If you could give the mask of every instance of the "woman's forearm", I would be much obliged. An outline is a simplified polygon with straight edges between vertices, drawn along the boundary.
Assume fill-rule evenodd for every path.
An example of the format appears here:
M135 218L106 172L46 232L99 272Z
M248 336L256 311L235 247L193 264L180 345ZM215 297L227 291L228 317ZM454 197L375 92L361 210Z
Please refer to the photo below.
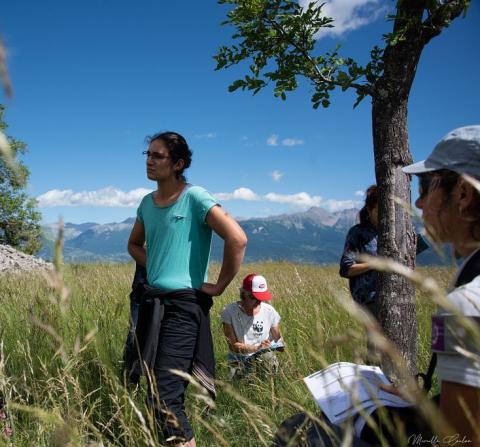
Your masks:
M371 270L369 264L365 263L356 263L349 267L347 274L347 277L354 277L365 273Z

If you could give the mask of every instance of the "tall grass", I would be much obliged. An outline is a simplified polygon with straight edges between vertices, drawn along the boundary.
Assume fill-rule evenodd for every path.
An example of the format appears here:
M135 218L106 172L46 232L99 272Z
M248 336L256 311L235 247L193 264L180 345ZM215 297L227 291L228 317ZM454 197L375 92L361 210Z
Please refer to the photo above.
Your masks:
M6 398L10 424L14 430L11 437L0 436L0 445L31 446L83 446L87 445L152 446L161 444L145 406L144 386L128 390L123 386L121 360L129 319L129 293L134 265L73 265L65 267L64 276L48 280L37 274L0 276L0 391ZM366 355L365 331L338 302L349 297L348 284L338 276L337 268L271 262L245 265L237 278L221 297L217 297L211 312L212 327L217 363L218 395L214 408L208 408L200 391L194 387L189 388L187 408L199 446L236 446L241 447L270 445L273 434L281 421L301 409L313 413L319 412L302 381L303 377L335 361L362 362ZM274 298L273 304L282 317L281 330L287 345L286 351L280 355L281 371L278 377L235 383L228 383L226 358L227 346L223 338L219 316L224 304L237 300L241 277L250 272L260 273L266 277ZM430 316L435 308L421 293L417 293L419 329L418 340L418 370L425 370L429 360ZM431 268L423 271L445 287L452 273L449 269ZM214 265L209 276L215 278L219 267Z

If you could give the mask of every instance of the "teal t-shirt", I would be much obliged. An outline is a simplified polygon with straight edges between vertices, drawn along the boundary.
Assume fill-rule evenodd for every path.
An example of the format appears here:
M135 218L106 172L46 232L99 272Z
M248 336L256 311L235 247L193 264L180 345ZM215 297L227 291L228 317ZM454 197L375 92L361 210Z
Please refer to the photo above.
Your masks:
M199 288L207 280L212 231L205 221L208 211L219 203L202 187L187 184L182 193L174 204L164 207L159 206L154 203L153 193L146 195L143 199L137 211L137 220L144 225L146 243L147 259L147 278L150 285L161 289L172 290L184 288Z

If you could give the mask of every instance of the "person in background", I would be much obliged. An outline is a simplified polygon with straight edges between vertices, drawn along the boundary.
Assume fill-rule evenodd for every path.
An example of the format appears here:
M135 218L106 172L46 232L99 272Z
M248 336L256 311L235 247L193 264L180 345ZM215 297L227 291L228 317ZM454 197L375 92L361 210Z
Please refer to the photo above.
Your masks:
M340 275L345 278L348 278L350 291L355 302L366 307L369 312L376 318L378 317L377 313L376 296L377 272L371 269L367 263L358 260L358 255L365 254L372 256L377 256L377 247L378 235L377 231L378 221L378 194L376 185L372 185L366 190L365 197L365 203L359 214L359 223L351 228L347 234L343 253L340 262ZM368 340L367 345L367 351L368 361L372 363L377 363L376 351L372 343Z
M240 292L240 301L226 305L221 314L221 320L223 324L223 329L230 351L228 357L230 368L230 379L239 378L250 373L254 369L260 369L265 372L277 374L279 364L274 350L283 349L283 342L279 328L280 316L271 304L267 303L272 297L268 289L266 280L263 276L252 273L244 278Z
M375 289L377 278L377 273L369 268L367 263L361 262L357 260L358 254L367 254L373 256L377 256L377 245L378 235L377 231L378 221L378 200L377 185L372 185L365 191L365 203L359 214L359 223L351 228L347 234L343 253L340 262L340 275L345 278L349 278L349 285L352 296L355 301L360 304L365 305L374 312L375 294Z
M365 203L359 213L359 223L351 228L347 234L343 253L340 262L340 276L348 279L350 291L354 301L363 306L378 320L378 310L376 296L377 272L371 269L367 263L358 260L358 256L362 254L377 256L378 232L378 190L376 185L372 185L365 191ZM367 340L367 361L374 364L378 362L377 353L372 343ZM421 235L417 233L416 255L429 248L425 240Z
M154 386L149 388L149 405L153 410L161 428L166 442L170 445L194 447L196 443L185 409L185 393L188 382L172 370L178 370L194 376L211 394L215 395L213 342L210 330L209 311L213 303L212 296L220 296L239 270L244 254L247 239L239 224L223 210L216 199L203 188L187 183L184 172L191 165L192 153L184 137L174 132L162 132L148 138L149 146L145 152L147 177L157 183L157 189L143 198L137 212L137 217L128 242L128 251L138 265L146 266L148 283L142 296L136 331L137 338L143 345L140 363L153 370ZM217 281L213 283L207 282L207 276L212 235L212 230L224 240L223 259Z

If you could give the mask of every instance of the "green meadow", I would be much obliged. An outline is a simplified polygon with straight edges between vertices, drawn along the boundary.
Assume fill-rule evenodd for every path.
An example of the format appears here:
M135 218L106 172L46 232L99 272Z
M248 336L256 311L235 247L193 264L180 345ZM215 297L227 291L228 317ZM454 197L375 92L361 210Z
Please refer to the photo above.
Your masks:
M128 327L130 287L134 269L133 265L90 265L66 265L63 276L30 274L0 276L0 392L6 397L9 421L14 433L11 437L0 436L0 446L152 446L161 445L145 405L145 382L138 389L126 389L123 384L121 358ZM362 363L366 353L365 330L346 310L342 302L350 300L347 282L338 276L337 266L328 267L269 262L244 265L237 278L221 297L217 297L211 312L211 318L217 365L218 395L213 407L195 384L189 387L187 408L199 446L268 446L280 421L301 410L318 414L318 409L301 379L335 361L351 361ZM241 278L249 272L261 273L266 277L274 298L273 304L282 317L281 328L288 349L280 354L281 372L274 380L257 378L232 384L227 381L226 346L218 317L224 305L237 299ZM418 366L420 371L425 370L429 360L430 319L435 306L421 293L417 291L418 335ZM445 288L453 275L452 269L442 268L418 269L423 275L432 277ZM214 265L210 272L211 279L216 277L218 266ZM0 429L6 423L0 420Z

